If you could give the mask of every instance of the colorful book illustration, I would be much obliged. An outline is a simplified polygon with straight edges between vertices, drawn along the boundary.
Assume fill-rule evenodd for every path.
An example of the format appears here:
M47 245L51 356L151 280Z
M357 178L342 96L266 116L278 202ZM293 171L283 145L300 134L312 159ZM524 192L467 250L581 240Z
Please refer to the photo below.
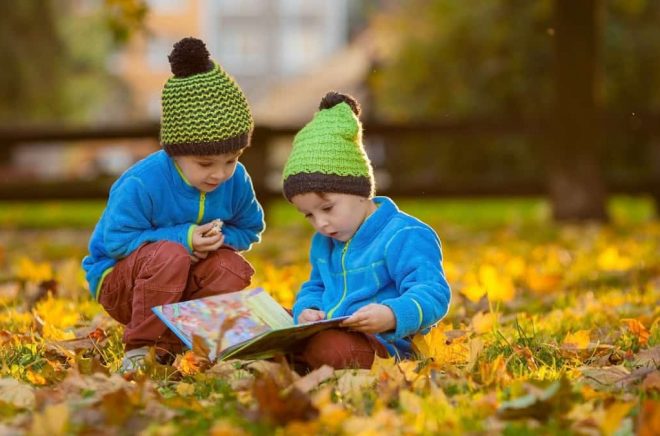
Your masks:
M153 312L191 349L194 336L199 336L209 348L209 359L225 360L229 358L252 359L265 358L288 351L303 340L318 332L330 328L337 328L346 317L341 317L296 325L291 315L283 308L262 288L251 289L194 300L153 307Z

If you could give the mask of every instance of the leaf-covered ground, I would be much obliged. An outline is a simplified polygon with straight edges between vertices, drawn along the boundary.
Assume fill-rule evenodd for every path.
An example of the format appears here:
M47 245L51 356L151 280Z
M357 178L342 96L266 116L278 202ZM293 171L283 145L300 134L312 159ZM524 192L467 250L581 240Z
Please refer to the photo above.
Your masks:
M123 379L117 372L121 359L121 328L87 297L79 264L90 230L0 230L0 434L254 434L455 434L459 433L550 434L660 434L660 223L654 219L617 220L611 225L552 225L543 219L471 220L466 213L437 215L422 208L443 239L446 272L453 289L451 312L428 336L415 338L425 357L412 361L377 360L371 370L333 371L327 367L301 377L280 361L250 361L209 362L192 352L178 356L172 367L151 362L146 373ZM247 255L258 270L254 285L265 286L283 305L291 305L295 290L309 272L305 262L309 231L302 223L280 219L265 232L264 242Z

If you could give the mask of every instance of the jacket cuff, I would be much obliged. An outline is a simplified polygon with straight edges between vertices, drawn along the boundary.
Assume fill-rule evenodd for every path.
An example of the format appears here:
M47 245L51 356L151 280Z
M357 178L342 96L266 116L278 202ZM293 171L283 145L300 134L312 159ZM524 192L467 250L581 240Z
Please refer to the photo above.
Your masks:
M186 244L183 245L188 249L188 250L191 254L194 250L192 239L193 239L193 233L195 229L198 226L195 224L193 224L189 226L187 233L186 240Z
M420 304L412 298L400 297L398 298L385 300L380 303L388 307L393 311L396 321L396 327L394 332L384 332L379 334L383 339L390 341L410 336L418 332L422 324L423 314Z

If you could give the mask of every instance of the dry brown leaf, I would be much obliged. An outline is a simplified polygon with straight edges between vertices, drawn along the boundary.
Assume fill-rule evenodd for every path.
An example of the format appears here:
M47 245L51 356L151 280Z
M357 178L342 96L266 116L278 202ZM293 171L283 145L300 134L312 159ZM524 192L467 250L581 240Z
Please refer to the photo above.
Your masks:
M34 414L32 424L30 430L30 434L35 435L61 435L66 434L67 427L69 422L70 412L68 403L63 402L58 404L49 405L44 408L43 412Z
M337 376L338 374L337 387L338 391L344 396L353 396L358 397L364 389L371 387L376 383L377 377L372 374L370 370L362 369L358 370L350 370L336 371Z
M642 389L647 392L649 392L654 390L660 392L660 371L656 370L655 371L647 375L644 380L642 384Z
M267 372L257 374L252 390L252 394L257 403L257 412L259 416L273 423L280 425L285 425L293 420L306 421L314 419L318 416L318 410L314 407L308 394L301 392L298 388L286 389L282 384L283 380L287 379L291 380L291 376L285 374L275 375Z
M0 401L14 406L19 408L32 409L35 404L35 396L34 387L11 378L0 378Z
M646 399L641 407L638 424L638 436L655 436L660 434L660 400Z
M579 368L584 381L596 389L611 388L615 388L622 389L633 381L629 380L630 373L624 366L611 366L609 367L596 368L592 367L583 367Z
M654 346L652 348L640 351L634 358L633 363L635 366L658 367L660 364L660 346Z
M320 384L334 375L334 369L326 364L321 367L313 371L301 378L295 381L292 386L298 389L303 393L307 393L313 389L314 389Z

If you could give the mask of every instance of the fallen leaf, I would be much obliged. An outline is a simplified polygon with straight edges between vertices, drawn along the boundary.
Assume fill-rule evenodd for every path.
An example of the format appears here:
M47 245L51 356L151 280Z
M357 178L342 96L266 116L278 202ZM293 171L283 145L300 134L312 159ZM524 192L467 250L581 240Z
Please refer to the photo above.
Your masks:
M69 405L65 402L46 406L42 412L34 414L30 430L30 434L37 435L62 435L66 434L70 414Z
M622 389L633 381L629 378L630 373L624 366L611 366L602 368L584 367L579 368L584 381L596 389L613 388Z
M323 365L323 366L313 371L301 378L295 381L291 386L292 386L298 389L303 393L307 393L313 389L314 389L320 384L334 375L334 369L327 365Z
M600 424L600 428L605 435L609 435L614 434L617 429L621 426L622 419L626 417L635 404L634 402L616 402L608 407L607 408L603 420Z
M510 278L497 269L494 265L482 265L479 269L479 279L483 287L487 290L487 294L490 301L496 301L509 302L513 300L515 296L515 288Z
M210 366L209 360L205 357L193 351L188 351L182 355L177 355L173 366L184 375L194 375L204 370Z
M562 348L575 349L585 349L589 346L590 340L590 330L580 330L574 333L568 333L564 339L562 344Z
M556 411L570 407L569 397L571 390L569 382L564 378L552 383L547 387L543 389L539 389L532 385L527 385L529 392L528 394L512 400L502 403L496 414L502 419L517 419L530 417L538 420L545 421Z
M34 388L28 384L16 380L11 378L0 378L0 401L10 404L16 407L27 409L32 409L35 404L35 397Z
M643 346L647 345L650 335L649 331L646 328L641 322L636 319L622 319L621 322L625 323L630 331L638 338L639 344Z
M337 389L343 396L348 397L354 396L357 397L361 394L363 390L373 387L377 380L376 376L369 370L363 369L357 369L355 370L347 370L335 371L338 376L337 385Z
M184 397L186 397L194 395L195 391L195 387L194 385L189 383L181 382L176 387L176 392L180 395Z
M496 324L498 316L495 313L489 312L488 313L478 312L472 319L471 323L473 331L478 334L486 333L491 331Z
M660 400L654 399L646 399L641 406L638 424L638 436L657 436L660 432Z
M308 394L302 392L296 388L285 389L289 384L283 385L288 378L289 381L293 378L284 374L276 375L266 372L257 374L252 390L252 394L257 403L257 412L259 416L277 425L285 425L293 420L306 421L314 419L318 416L318 410L314 407Z
M655 346L645 350L640 351L635 357L633 361L633 365L637 366L656 367L660 366L660 346Z
M657 370L647 375L642 384L642 389L647 392L653 391L654 390L660 392L660 371Z

